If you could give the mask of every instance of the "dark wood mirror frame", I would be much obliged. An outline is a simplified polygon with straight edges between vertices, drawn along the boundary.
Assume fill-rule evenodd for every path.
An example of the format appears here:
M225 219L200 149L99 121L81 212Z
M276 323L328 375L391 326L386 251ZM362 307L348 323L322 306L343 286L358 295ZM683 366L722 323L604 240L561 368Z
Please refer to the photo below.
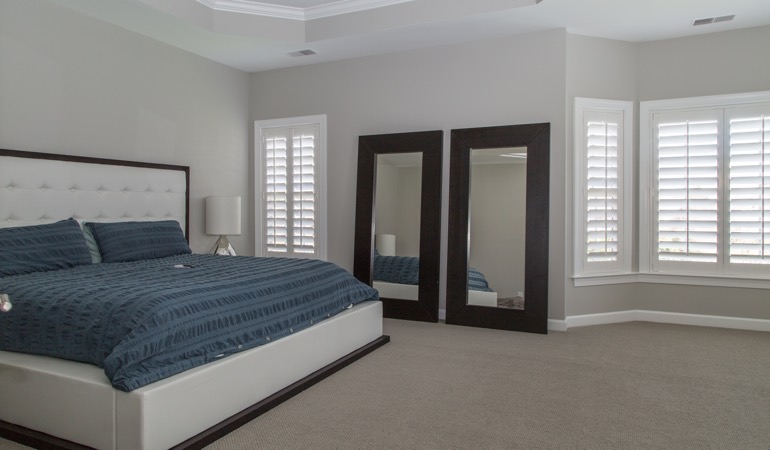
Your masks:
M531 124L462 129L451 130L450 177L448 243L446 324L452 324L547 334L548 279L550 131L550 123ZM525 278L525 310L470 305L467 303L469 238L470 155L472 149L497 148L504 147L527 147Z
M354 276L363 282L372 285L373 267L375 194L376 182L377 155L399 153L422 153L422 167L420 215L419 274L418 301L410 300L383 298L384 317L431 322L438 322L439 295L441 196L443 131L425 131L421 132L360 136L359 141L354 251Z

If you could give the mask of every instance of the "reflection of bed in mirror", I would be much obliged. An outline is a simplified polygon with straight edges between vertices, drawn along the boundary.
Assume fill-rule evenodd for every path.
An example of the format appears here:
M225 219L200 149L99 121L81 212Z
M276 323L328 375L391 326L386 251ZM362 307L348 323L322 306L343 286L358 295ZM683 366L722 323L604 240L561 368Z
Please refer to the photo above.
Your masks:
M382 255L375 249L374 254L373 287L379 291L380 297L418 300L419 273L419 258L408 256ZM498 302L498 294L490 288L486 278L483 273L473 268L468 269L468 303L474 305L496 307Z

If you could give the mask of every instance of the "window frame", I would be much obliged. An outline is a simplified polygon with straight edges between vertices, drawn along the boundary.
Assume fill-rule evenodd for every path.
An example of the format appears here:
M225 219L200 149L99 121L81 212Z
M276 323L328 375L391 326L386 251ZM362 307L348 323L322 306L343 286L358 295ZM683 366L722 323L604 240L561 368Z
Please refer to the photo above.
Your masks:
M595 283L588 281L592 279L599 284L609 284L608 276L629 275L632 271L634 216L633 212L634 196L633 185L634 163L633 159L634 125L634 101L599 99L576 97L574 105L573 175L574 173L573 224L574 235L573 246L573 270L576 283ZM586 262L587 244L586 210L587 202L585 195L588 183L586 163L587 158L585 117L587 113L612 114L620 115L621 120L618 126L622 141L618 143L617 195L618 213L617 221L618 225L617 260L609 262Z
M255 211L255 256L276 256L275 252L268 254L265 239L264 221L266 216L264 182L264 161L266 148L263 130L271 129L281 129L311 126L318 126L319 131L318 142L314 152L314 160L316 168L314 183L317 187L317 213L315 224L317 251L312 255L305 256L290 251L287 257L308 258L327 260L327 228L328 207L327 196L327 115L315 115L254 121L254 184L255 195L254 199Z
M729 131L725 122L726 112L741 107L749 107L770 102L770 91L649 101L640 102L639 213L639 269L641 281L681 284L698 284L716 286L763 288L770 287L770 276L760 276L759 271L748 270L740 273L732 272L729 268L726 235L720 230L718 246L720 255L713 271L701 271L695 268L698 264L687 266L659 264L655 255L657 246L655 221L656 155L654 148L655 131L654 126L654 116L659 113L682 112L695 112L711 109L721 110L721 117L719 127L719 200L719 225L723 231L728 224L727 211L729 201L728 197L728 174L725 164L729 157L728 143L724 136Z

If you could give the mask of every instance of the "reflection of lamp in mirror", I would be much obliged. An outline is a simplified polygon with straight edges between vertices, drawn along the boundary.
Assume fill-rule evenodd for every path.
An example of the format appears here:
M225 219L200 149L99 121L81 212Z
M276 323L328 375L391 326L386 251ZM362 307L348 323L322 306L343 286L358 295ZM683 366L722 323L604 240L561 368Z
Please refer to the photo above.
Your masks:
M236 254L232 246L229 242L227 235L241 235L241 196L213 196L206 198L206 234L220 236L212 250L213 254L235 256Z
M378 252L382 256L395 256L396 252L395 250L396 246L396 236L391 234L377 234L375 237L375 247Z

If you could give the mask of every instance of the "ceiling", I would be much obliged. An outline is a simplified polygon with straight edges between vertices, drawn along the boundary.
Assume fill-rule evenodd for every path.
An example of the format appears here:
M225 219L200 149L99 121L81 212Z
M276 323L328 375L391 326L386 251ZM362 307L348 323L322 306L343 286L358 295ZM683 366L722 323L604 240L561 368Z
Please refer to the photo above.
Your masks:
M249 72L253 72L409 50L553 29L566 29L569 33L633 42L652 41L770 24L770 0L760 0L334 0L48 0L221 63ZM694 20L735 15L733 20L693 27ZM316 52L308 56L290 56L305 49Z

